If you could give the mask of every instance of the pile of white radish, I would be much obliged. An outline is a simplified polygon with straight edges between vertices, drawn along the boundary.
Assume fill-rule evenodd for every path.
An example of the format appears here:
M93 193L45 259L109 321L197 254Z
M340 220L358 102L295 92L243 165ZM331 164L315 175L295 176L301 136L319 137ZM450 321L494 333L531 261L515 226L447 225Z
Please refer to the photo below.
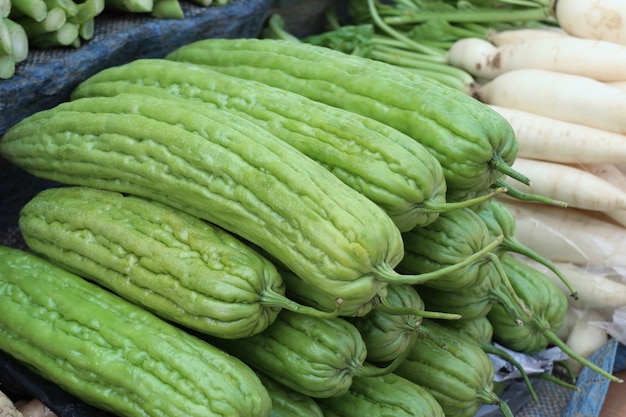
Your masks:
M489 39L469 38L458 40L448 53L448 63L472 74L476 80L473 96L501 114L513 127L519 143L518 157L513 166L530 179L530 186L511 180L510 185L525 192L543 195L567 204L566 208L502 199L515 217L517 238L524 244L557 264L578 291L579 300L570 299L570 320L559 336L579 353L588 356L607 340L607 326L597 326L601 319L609 323L615 310L626 309L626 0L571 1L578 4L576 13L586 13L593 27L583 24L569 24L573 16L557 16L560 27L512 30L494 33ZM554 275L554 282L568 295L568 291Z

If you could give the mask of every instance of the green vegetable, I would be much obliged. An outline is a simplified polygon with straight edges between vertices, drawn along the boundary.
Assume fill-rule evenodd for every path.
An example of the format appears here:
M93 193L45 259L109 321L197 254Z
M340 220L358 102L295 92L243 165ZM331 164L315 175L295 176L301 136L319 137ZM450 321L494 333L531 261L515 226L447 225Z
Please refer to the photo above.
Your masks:
M512 417L512 413L507 404L496 395L493 390L494 365L488 356L475 341L457 331L448 328L432 320L424 319L419 329L418 340L407 358L396 368L395 373L408 379L421 386L431 393L441 406L446 416L469 417L474 416L482 404L497 404L505 416Z
M80 84L72 93L73 98L100 96L111 96L122 93L134 93L167 98L177 97L188 99L179 106L193 106L194 110L201 112L203 103L245 118L319 162L341 180L379 205L390 216L402 232L434 221L440 212L466 207L478 202L466 201L451 205L445 201L446 185L441 165L422 145L400 132L374 120L334 107L310 100L300 95L253 81L244 80L214 71L207 67L160 59L141 59L123 65L105 69ZM479 201L492 197L486 194Z
M499 357L506 361L516 368L525 384L531 396L535 402L539 402L537 394L529 378L529 376L521 364L510 354L505 350L492 343L493 337L493 328L486 316L472 320L449 323L442 323L446 326L467 336L476 341L481 348L485 352Z
M384 368L379 368L365 363L367 353L365 344L357 328L343 318L326 318L309 316L283 309L274 323L264 331L251 337L235 340L211 339L213 343L247 363L248 365L301 394L316 398L324 398L342 395L347 392L356 376L370 377L390 373L401 362L401 358Z
M370 117L399 130L423 144L443 166L448 190L474 190L488 187L505 174L527 183L527 178L517 173L510 167L517 153L517 144L511 126L496 112L460 91L443 85L431 79L414 74L389 64L343 53L320 46L273 39L205 39L184 46L167 55L167 59L208 65L216 70L243 78L259 81L301 94L312 99Z
M226 231L180 211L149 200L110 191L81 187L63 187L44 190L31 199L21 210L19 220L20 229L25 241L30 248L68 270L106 287L121 296L150 310L161 317L201 332L225 338L240 338L261 332L273 322L281 308L293 309L308 314L324 314L309 307L298 305L284 296L285 288L283 280L272 263Z
M176 101L128 94L111 97L86 98L63 103L52 109L36 113L9 128L0 143L0 153L7 159L34 175L67 184L80 185L132 194L167 204L215 224L265 250L310 283L344 300L356 303L368 303L388 282L415 281L421 277L400 275L392 269L403 257L403 244L400 232L383 210L294 148L231 114L216 109L212 117L207 117L208 107L201 114L175 106Z
M325 398L316 400L323 412L325 417L353 417L376 416L413 417L444 417L444 411L432 394L420 386L394 373L382 376L365 378L361 377L355 377L348 392L338 397Z
M242 362L211 345L158 318L147 311L29 252L0 246L0 349L28 365L35 372L91 405L124 417L235 416L269 416L272 400L254 372Z
M310 397L302 394L274 380L262 372L256 371L258 376L267 390L272 400L272 408L268 417L322 417L324 416L318 404Z
M522 317L524 326L513 326L503 317L507 316L496 303L487 316L493 327L493 340L512 350L529 354L533 354L546 349L550 344L558 347L573 359L611 380L621 382L621 380L570 349L555 333L563 325L568 304L567 299L563 293L544 273L510 254L505 254L502 259L503 266L516 292L530 310L531 315Z
M430 314L422 310L418 311L414 309L408 312L406 306L395 306L387 300L387 286L380 288L376 296L365 301L358 299L345 299L314 285L296 274L276 260L275 264L279 270L286 284L288 297L302 304L312 306L319 310L331 313L338 311L339 315L346 317L363 317L376 308L380 310L384 307L384 314L405 315L415 315L426 316ZM498 238L492 243L487 245L479 251L464 258L460 258L456 264L447 265L433 271L416 276L414 282L430 280L448 274L452 274L456 271L465 269L472 264L478 262L498 244ZM410 285L400 283L390 285Z
M496 252L509 251L525 256L545 266L557 276L566 286L570 290L571 295L574 299L578 298L577 292L559 269L548 259L542 256L530 248L522 244L516 237L516 222L515 218L505 205L496 200L491 199L485 205L483 209L477 212L489 229L491 234L495 236L503 235L504 239L502 243L496 250Z
M437 311L425 311L424 302L413 286L407 285L387 285L386 292L374 306L373 310L364 316L350 319L351 323L359 330L367 348L367 360L373 362L389 362L401 356L415 344L418 329L424 317L456 320L461 316L440 313Z
M441 214L436 221L429 225L402 234L405 245L405 255L396 269L408 274L426 274L432 271L441 271L463 259L467 259L478 253L484 254L465 267L431 280L422 280L419 284L444 291L456 291L470 288L474 289L483 284L489 274L495 271L516 302L521 305L510 285L501 267L499 258L494 252L502 242L503 235L495 237L490 234L484 221L471 209L467 208ZM490 246L493 250L485 251ZM494 241L496 245L492 247Z
M518 325L522 325L522 316L527 314L519 303L509 296L511 290L501 285L503 278L508 280L499 261L490 264L493 268L480 280L469 287L456 290L443 290L439 288L432 288L425 285L418 286L418 290L425 301L428 310L461 315L460 321L464 322L473 321L487 316L494 304L500 304L506 312L511 322Z

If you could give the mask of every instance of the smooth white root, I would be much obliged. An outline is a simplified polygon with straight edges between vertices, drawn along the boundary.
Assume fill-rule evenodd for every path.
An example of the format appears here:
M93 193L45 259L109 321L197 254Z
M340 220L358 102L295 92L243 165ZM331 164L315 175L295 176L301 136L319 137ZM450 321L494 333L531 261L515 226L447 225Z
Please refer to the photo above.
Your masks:
M600 1L578 0L557 0L555 7L555 17L560 27L568 33L574 36L591 39L596 39L614 42L619 44L626 45L626 2L623 0L604 0Z
M500 56L499 49L490 42L481 38L471 37L458 39L448 50L447 55L447 62L451 65L466 71L476 78L483 80L491 80L502 72L504 72L500 67Z
M473 96L484 103L521 110L540 115L626 135L626 93L619 89L588 77L538 69L519 69L504 73L484 84L476 86Z
M622 91L626 92L626 81L622 80L618 81L608 81L605 83L615 88L617 88L621 90ZM625 77L626 79L626 74Z
M573 208L562 208L541 204L522 203L504 199L500 199L513 215L516 221L516 236L519 241L553 262L568 262L583 266L612 267L626 267L626 228L620 226L611 221L602 219L591 215L587 212Z
M581 316L571 329L569 335L565 341L566 345L572 349L576 353L585 358L589 358L593 353L607 342L609 337L608 331L592 323L604 320L601 314L593 310L581 311ZM575 374L579 374L584 366L581 363L571 358L567 358L565 361L571 368Z
M626 210L626 193L619 188L604 179L584 170L573 166L552 162L517 157L512 167L530 179L530 186L512 179L507 180L513 187L528 193L543 195L552 199L565 202L570 207L597 211Z
M626 306L626 286L621 277L616 277L614 272L609 270L603 271L593 271L588 268L570 263L558 262L554 262L557 267L568 279L578 292L578 299L568 298L568 303L570 306L580 310L596 310L604 314L606 319L611 318L614 310L621 307ZM569 296L570 292L560 279L543 266L539 266L538 268L547 275L550 279L565 295Z
M519 146L518 157L565 163L581 163L626 162L626 135L619 134L575 123L567 122L521 110L513 109L500 106L488 105L506 119L514 130Z
M463 69L478 78L489 80L503 73L518 69L540 69L578 75L601 81L617 81L625 79L626 69L626 45L622 45L611 42L560 35L550 37L529 39L496 46L488 41L478 38L464 38L455 42L449 50L448 55L448 63Z
M536 39L548 39L553 37L572 36L559 27L545 27L543 28L525 28L494 31L488 34L486 38L491 43L496 46L527 40Z
M578 167L612 184L623 192L626 192L626 175L617 165L610 163L593 163L591 164L579 164ZM608 210L603 213L616 222L625 227L626 227L626 210Z

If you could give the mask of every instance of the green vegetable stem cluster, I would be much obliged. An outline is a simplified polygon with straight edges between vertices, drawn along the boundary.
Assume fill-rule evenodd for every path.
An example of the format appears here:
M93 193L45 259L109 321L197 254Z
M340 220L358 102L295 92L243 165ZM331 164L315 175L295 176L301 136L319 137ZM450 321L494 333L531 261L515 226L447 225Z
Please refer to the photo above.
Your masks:
M82 400L122 417L319 416L363 417L392 409L395 417L473 416L483 404L497 405L506 417L513 413L496 393L490 352L516 362L492 344L492 340L520 352L534 353L554 344L605 378L618 379L572 351L555 336L566 314L567 296L529 261L546 265L576 297L578 293L556 267L515 240L515 219L497 199L506 189L507 176L527 183L524 173L512 169L518 147L510 125L492 109L455 88L391 64L309 43L272 39L207 39L183 46L165 58L142 59L102 71L79 84L68 101L29 116L12 126L0 140L0 155L28 173L60 184L36 195L21 208L18 225L29 251L0 246L0 348ZM559 203L515 192L509 197ZM532 396L531 376L521 373Z
M535 1L513 0L466 0L460 1L438 0L393 0L389 1L369 0L349 0L345 6L329 8L326 12L327 27L323 32L299 39L286 32L280 15L272 15L264 32L265 37L305 42L323 46L395 65L437 80L449 86L470 93L475 80L468 72L448 64L447 51L457 40L469 37L488 38L492 32L506 29L527 27L554 26L555 22L548 6Z
M163 19L184 19L184 13L179 0L0 0L0 80L12 78L19 64L28 58L29 52L34 49L43 49L59 47L78 48L93 38L96 24L96 18L104 12L143 14L150 18ZM190 0L191 3L203 7L225 5L232 0Z

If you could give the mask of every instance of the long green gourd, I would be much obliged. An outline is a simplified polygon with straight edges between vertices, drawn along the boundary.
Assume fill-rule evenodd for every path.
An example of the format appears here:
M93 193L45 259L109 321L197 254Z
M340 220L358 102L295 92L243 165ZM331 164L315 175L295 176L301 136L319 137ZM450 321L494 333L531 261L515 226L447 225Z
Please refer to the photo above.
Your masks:
M506 402L502 401L493 390L494 367L492 361L475 341L459 332L446 327L432 320L424 319L419 329L417 342L409 355L396 369L395 373L421 386L431 393L441 406L446 416L465 417L473 417L483 404L493 404L498 406L505 417L513 417L512 413Z
M404 307L387 302L389 284L379 290L376 296L364 302L360 300L341 299L338 307L337 297L330 292L302 278L278 261L274 259L274 264L278 269L287 287L286 294L289 298L302 304L333 315L339 308L338 314L345 317L361 317L367 315L374 309L384 309L386 314L429 316L429 312L412 308L410 312ZM465 257L459 256L456 263L443 266L438 269L420 275L419 279L427 282L440 276L445 280L447 274L454 274L458 271L470 268L472 264L477 263L498 245L500 239L496 239L476 252L469 254ZM410 284L394 283L392 285L401 286Z
M432 394L420 386L398 375L392 373L383 376L363 378L355 377L349 391L344 395L337 397L318 399L318 403L323 412L325 417L353 417L376 416L411 417L444 417L444 411Z
M256 371L256 373L267 390L272 400L272 408L268 417L324 417L322 411L316 401L310 397L302 394L274 380L262 372Z
M367 360L378 363L391 361L399 357L414 346L417 339L417 331L423 319L425 306L423 300L413 286L405 285L388 285L386 289L385 304L376 304L372 310L366 315L348 319L359 331L367 347ZM397 307L405 309L404 314L397 314ZM392 313L387 311L386 306L391 306Z
M482 218L492 235L498 236L500 235L504 236L502 244L496 249L495 253L513 252L527 257L543 265L555 274L565 285L570 290L571 295L574 299L578 298L577 292L567 278L551 261L525 245L516 238L516 223L515 218L506 206L497 200L491 199L484 203L484 207L476 212Z
M80 185L133 194L161 202L213 223L266 250L303 278L339 298L356 303L368 303L387 282L420 281L420 276L402 276L393 270L403 256L403 243L399 230L383 210L296 149L268 134L263 134L246 120L216 109L213 117L176 107L171 100L129 94L112 97L87 98L63 103L52 109L33 114L8 130L0 143L0 153L11 162L36 176L68 184Z
M365 362L367 353L366 346L357 328L343 318L326 318L309 316L283 309L274 323L263 332L247 338L232 340L210 338L212 342L226 351L241 359L251 367L295 391L313 398L325 398L343 395L348 391L355 376L367 377L378 376L390 373L397 367L401 358L384 367L376 367Z
M492 343L493 337L493 328L486 316L472 320L450 323L443 323L443 325L448 327L465 335L476 341L481 348L488 354L495 355L506 361L518 371L525 385L534 401L538 403L539 399L535 390L526 371L516 358L507 351Z
M487 189L505 174L526 183L529 179L510 168L517 154L518 145L510 124L494 111L462 92L418 75L410 75L394 66L319 46L273 39L205 39L188 44L167 55L166 59L208 65L215 70L246 79L255 80L301 94L312 99L370 117L405 133L424 145L440 163L443 168L448 190L454 192Z
M512 285L519 296L529 308L531 315L523 317L523 326L512 326L503 319L503 313L499 305L494 305L487 316L493 328L493 340L514 351L530 354L534 354L543 350L552 345L556 346L573 359L601 375L613 381L622 382L619 378L575 352L555 334L564 323L568 303L566 297L544 273L531 265L507 253L501 260Z
M59 187L42 191L25 204L20 212L19 221L20 231L29 248L64 268L99 284L164 318L197 331L224 338L241 338L261 332L273 322L282 307L308 314L327 314L296 303L285 297L285 283L272 263L230 233L188 214L156 202L111 191L84 187Z
M238 416L268 416L271 408L271 398L255 373L241 361L110 292L32 253L0 245L0 349L28 365L37 373L89 404L123 417Z
M80 84L72 93L72 98L116 95L122 93L134 93L167 98L178 97L186 100L178 106L193 106L196 111L202 111L202 103L244 117L319 162L344 182L374 201L387 212L402 232L434 221L439 212L470 206L491 197L487 194L476 201L465 201L454 204L446 202L446 183L441 165L421 144L395 129L374 120L348 111L311 100L303 96L258 82L237 78L212 70L208 67L161 59L141 59L120 66L104 69Z

